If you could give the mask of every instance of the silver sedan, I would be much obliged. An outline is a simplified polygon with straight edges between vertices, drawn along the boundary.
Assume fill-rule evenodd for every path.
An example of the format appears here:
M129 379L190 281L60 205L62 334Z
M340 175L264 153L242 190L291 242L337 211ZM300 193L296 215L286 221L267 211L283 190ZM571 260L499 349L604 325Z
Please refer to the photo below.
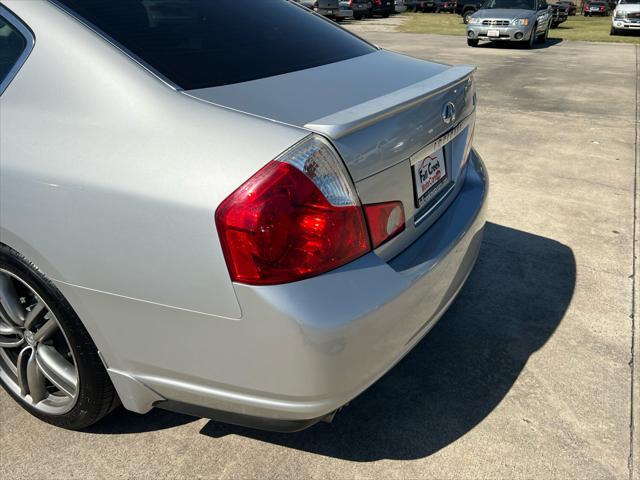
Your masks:
M419 342L451 304L471 271L480 248L488 186L484 165L473 148L476 100L473 67L431 63L381 50L295 3L282 0L129 0L2 0L0 8L0 383L21 406L46 422L76 430L96 422L119 404L140 414L159 407L266 429L293 431L333 417L334 412L375 382Z

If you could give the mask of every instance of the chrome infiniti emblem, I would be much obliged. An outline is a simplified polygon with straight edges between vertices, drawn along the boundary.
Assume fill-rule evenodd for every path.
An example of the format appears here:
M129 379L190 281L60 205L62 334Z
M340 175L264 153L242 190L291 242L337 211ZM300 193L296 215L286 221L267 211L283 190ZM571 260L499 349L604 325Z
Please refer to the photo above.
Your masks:
M455 105L451 102L447 102L442 108L441 114L443 120L445 124L449 124L456 120L456 110Z

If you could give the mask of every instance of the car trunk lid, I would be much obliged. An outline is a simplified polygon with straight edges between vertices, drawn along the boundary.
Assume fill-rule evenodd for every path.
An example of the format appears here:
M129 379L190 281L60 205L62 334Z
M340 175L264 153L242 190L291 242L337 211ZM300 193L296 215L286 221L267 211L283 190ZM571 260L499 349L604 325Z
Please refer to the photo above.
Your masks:
M357 58L278 76L249 82L186 92L195 97L219 105L304 128L323 135L331 140L341 155L354 182L362 202L366 204L402 200L407 222L405 231L376 250L382 257L391 258L415 240L442 212L455 195L473 132L475 104L475 87L472 82L473 66L450 67L384 51L378 51ZM444 182L438 182L438 192L429 190L433 197L421 202L416 193L421 187L418 164L424 167L424 175L428 176L429 162L438 163ZM434 157L425 164L425 159Z

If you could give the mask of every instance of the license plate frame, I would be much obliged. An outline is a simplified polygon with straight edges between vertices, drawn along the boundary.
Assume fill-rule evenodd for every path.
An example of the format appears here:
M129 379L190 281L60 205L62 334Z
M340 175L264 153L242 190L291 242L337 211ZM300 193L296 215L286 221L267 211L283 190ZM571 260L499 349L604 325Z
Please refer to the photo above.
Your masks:
M449 171L446 160L445 147L443 146L412 165L412 174L415 205L417 209L421 209L426 206L435 202L451 182Z

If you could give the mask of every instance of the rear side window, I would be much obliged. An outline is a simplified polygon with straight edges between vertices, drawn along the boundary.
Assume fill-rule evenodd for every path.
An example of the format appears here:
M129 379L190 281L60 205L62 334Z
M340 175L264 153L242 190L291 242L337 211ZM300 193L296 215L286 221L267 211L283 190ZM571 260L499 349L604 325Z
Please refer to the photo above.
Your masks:
M2 94L3 88L10 79L8 78L27 46L27 41L23 35L13 26L9 22L6 18L0 15L0 92Z
M282 0L55 0L105 33L169 80L186 90L225 85L263 78L327 64L367 54L376 50L372 46L294 3Z

